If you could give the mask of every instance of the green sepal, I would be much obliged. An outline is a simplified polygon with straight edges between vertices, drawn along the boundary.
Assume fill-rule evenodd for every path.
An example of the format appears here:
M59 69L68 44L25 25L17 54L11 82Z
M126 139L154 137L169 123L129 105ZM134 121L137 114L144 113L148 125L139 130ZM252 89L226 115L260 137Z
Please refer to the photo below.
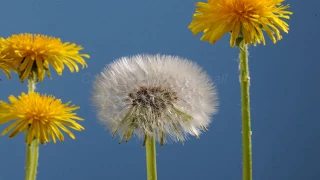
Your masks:
M236 47L239 48L240 47L240 43L243 41L243 37L239 36L236 40Z

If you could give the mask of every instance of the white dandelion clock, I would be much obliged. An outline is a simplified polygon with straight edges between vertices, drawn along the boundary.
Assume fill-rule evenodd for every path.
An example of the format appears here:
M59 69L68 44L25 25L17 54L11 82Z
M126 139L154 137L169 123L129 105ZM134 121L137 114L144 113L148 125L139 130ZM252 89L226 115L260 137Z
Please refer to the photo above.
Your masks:
M198 138L202 131L206 130L210 123L213 115L217 112L217 95L213 83L205 72L196 64L190 61L176 56L158 55L139 55L131 57L124 57L117 60L106 67L97 77L94 83L93 101L98 111L98 118L103 123L112 131L112 135L120 134L120 142L124 141L129 141L133 135L143 138L145 146L147 137L151 137L155 139L162 145L169 140L184 142L189 134Z

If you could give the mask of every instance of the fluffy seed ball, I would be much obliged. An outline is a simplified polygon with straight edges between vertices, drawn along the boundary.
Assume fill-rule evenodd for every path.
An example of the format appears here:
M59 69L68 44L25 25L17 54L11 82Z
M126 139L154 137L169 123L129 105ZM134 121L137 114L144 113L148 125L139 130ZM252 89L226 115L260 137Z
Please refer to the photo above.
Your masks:
M205 72L196 64L190 61L176 56L158 55L139 55L131 57L124 57L117 60L106 67L96 78L94 84L93 101L98 111L98 118L103 123L112 131L112 135L119 134L121 143L124 138L127 142L134 134L144 139L148 136L154 136L161 145L168 140L179 141L184 142L188 135L199 137L201 132L206 130L211 120L211 116L217 112L217 94L212 82Z

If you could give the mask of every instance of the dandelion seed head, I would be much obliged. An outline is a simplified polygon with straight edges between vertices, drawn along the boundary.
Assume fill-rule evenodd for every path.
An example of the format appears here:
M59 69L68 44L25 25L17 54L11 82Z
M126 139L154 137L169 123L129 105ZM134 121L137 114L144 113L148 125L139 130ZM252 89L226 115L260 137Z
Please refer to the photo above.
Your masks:
M93 100L95 107L97 108L99 120L106 125L112 132L112 134L118 133L120 136L120 141L124 140L128 142L133 134L144 139L147 136L155 136L161 145L169 140L184 142L188 135L192 135L198 137L209 125L211 121L211 116L217 112L217 94L213 83L205 72L196 64L188 60L176 56L160 55L138 55L131 57L124 57L117 60L106 67L97 77L94 83Z

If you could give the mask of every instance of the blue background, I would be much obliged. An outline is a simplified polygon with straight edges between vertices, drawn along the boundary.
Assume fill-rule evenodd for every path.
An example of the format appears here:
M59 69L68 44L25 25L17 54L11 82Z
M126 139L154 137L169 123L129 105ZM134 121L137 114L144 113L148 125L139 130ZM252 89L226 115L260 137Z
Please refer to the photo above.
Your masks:
M140 53L156 53L176 55L195 61L205 69L216 82L220 100L219 112L214 118L208 132L202 135L200 140L192 138L183 145L178 143L170 144L157 148L158 179L163 180L222 180L234 180L242 178L240 95L238 72L238 49L229 47L229 35L225 35L222 39L213 45L199 40L200 36L193 36L188 27L195 9L195 0L75 0L2 0L0 4L1 36L6 37L16 33L39 33L61 38L64 41L74 42L81 45L86 49L81 52L90 54L91 58L87 62L90 67L73 74L66 69L61 77L54 74L52 80L47 79L42 83L38 84L37 91L54 95L65 102L70 101L81 107L77 114L85 119L83 125L87 130L75 133L77 140L72 140L68 137L65 142L51 143L40 147L40 156L38 172L38 180L74 179L81 180L99 179L120 180L128 179L139 180L146 179L145 152L141 141L134 138L129 143L118 145L118 139L112 139L108 131L98 121L90 100L92 85L95 75L100 72L105 65L122 56L134 55ZM296 0L287 0L294 14L289 22L290 30L288 35L283 33L284 39L274 44L269 39L266 46L261 45L250 47L251 99L253 155L253 175L255 180L299 180L303 179L314 180L320 179L319 112L320 91L319 70L319 50L320 44L319 33L320 23L319 0L302 1ZM25 150L23 133L14 138L0 137L0 180L24 180ZM16 77L9 81L1 71L1 88L0 99L5 100L11 94L16 96L27 91L26 84L21 84ZM8 124L0 126L2 131Z

